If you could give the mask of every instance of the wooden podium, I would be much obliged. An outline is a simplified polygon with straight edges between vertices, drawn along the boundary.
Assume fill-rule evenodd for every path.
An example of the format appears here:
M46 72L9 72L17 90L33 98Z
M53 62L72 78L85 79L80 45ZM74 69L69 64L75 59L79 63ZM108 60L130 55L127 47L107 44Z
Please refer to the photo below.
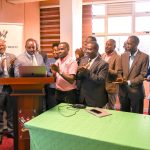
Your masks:
M15 135L14 142L14 149L17 150L29 150L30 148L29 132L24 127L24 123L42 112L42 107L43 101L42 99L45 94L44 89L45 84L53 83L54 82L54 78L52 77L21 77L19 78L1 78L0 81L0 85L10 85L12 89L12 93L10 95L15 104L14 113L14 137Z

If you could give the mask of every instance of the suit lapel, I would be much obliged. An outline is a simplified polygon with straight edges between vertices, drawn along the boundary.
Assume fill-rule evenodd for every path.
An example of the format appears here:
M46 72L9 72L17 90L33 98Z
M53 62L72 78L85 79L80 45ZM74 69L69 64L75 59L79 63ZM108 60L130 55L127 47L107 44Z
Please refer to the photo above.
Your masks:
M135 57L130 69L129 68L129 72L128 76L129 76L134 67L138 62L140 55L140 53L139 50Z
M11 67L10 66L10 58L8 54L6 52L6 60L7 68Z
M109 64L111 64L114 60L116 56L116 52L114 51L112 55L108 61Z
M96 65L100 62L98 61L102 58L99 56L98 56L93 63L90 68L90 70L94 68L96 66L98 66Z
M129 54L131 53L127 53L125 56L125 58L122 63L123 63L124 67L125 65L125 69L127 76L129 73Z

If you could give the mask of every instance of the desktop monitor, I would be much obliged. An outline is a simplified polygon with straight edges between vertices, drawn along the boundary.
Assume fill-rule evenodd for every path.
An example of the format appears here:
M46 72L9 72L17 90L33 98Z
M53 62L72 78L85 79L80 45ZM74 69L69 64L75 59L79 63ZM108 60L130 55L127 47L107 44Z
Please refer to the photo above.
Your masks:
M44 66L19 66L19 73L20 77L46 77L47 75L46 67Z

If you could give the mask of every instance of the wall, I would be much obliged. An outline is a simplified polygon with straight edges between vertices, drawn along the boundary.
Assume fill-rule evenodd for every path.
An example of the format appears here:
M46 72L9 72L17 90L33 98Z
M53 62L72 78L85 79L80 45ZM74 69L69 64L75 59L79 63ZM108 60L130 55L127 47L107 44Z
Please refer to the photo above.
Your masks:
M24 43L26 39L30 37L35 38L39 43L40 41L40 27L39 6L39 2L29 3L13 4L9 3L5 0L1 0L0 3L0 22L3 23L22 23L24 25L23 42Z

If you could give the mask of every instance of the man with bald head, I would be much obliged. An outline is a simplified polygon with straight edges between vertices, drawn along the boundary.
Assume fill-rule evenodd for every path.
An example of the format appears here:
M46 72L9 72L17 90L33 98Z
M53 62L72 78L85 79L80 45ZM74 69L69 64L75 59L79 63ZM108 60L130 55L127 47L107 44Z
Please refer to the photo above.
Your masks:
M99 48L99 45L94 41L87 43L86 52L87 57L82 58L80 64L78 68L78 72L77 77L81 82L80 95L80 102L83 103L88 106L97 107L104 107L108 101L107 96L107 94L105 88L105 81L107 76L108 70L108 64L103 60L98 52Z
M8 131L8 136L13 136L13 101L12 101L10 96L9 95L11 92L11 87L7 85L3 85L5 86L0 86L1 89L0 94L0 117L2 122L3 111L6 111L7 115L7 127L3 127L6 128ZM16 59L15 55L11 54L6 52L6 42L4 40L0 39L0 77L13 77L14 75L14 60Z
M116 41L112 39L110 39L106 42L105 47L105 52L102 56L103 59L109 64L109 68L107 76L106 84L106 88L108 95L108 105L107 103L106 108L110 109L114 109L115 105L118 92L119 88L117 84L116 84L112 82L116 81L119 70L119 62L120 57L115 50L116 46Z
M119 92L119 96L121 104L121 110L124 111L138 113L143 113L143 110L144 94L145 96L144 91L143 85L144 77L146 76L149 64L149 56L138 49L139 39L137 36L129 36L127 40L127 48L129 52L125 52L125 53L121 55L121 64L120 62L121 68L121 76L123 80L123 81L120 85Z

